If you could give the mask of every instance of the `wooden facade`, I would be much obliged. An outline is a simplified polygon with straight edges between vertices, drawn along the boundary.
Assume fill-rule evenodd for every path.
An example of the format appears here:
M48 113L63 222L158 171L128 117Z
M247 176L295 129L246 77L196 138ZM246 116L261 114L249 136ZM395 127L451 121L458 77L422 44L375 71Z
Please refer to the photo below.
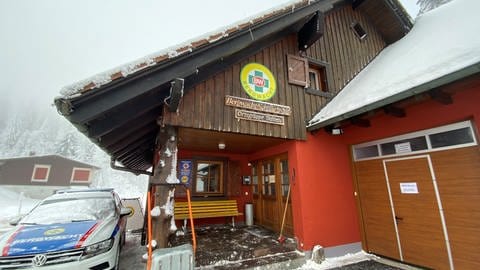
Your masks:
M173 157L166 154L178 151L175 159L191 168L191 176L183 183L190 188L193 200L206 200L235 199L241 212L246 204L253 204L255 223L278 232L283 229L286 235L296 237L299 250L310 250L316 245L327 247L359 245L360 241L347 146L323 132L308 133L306 126L308 121L337 94L369 63L382 51L389 42L378 26L383 20L375 20L348 1L319 1L300 1L286 8L282 8L219 34L216 38L201 40L176 50L177 54L160 55L131 74L110 74L112 81L95 89L96 85L86 85L81 95L56 101L57 108L73 123L112 156L112 164L122 164L124 170L152 175L150 189L156 196L153 204L161 206L174 197L165 182ZM264 99L257 99L245 89L244 69L250 65L266 68L269 80L273 77L276 82L275 94ZM166 213L156 220L155 238L166 233L170 217ZM175 199L184 200L186 195L180 187L175 191ZM195 223L200 224L221 223L221 218ZM381 17L393 10L384 6L385 10L378 10ZM376 0L361 1L360 7ZM175 149L166 146L179 142ZM251 179L252 183L243 183L243 179ZM245 111L247 116L239 115L238 111ZM163 236L160 247L166 246ZM363 34L358 34L358 26Z
M385 43L374 27L362 13L355 11L348 5L341 5L325 16L325 31L323 36L308 49L305 54L298 52L297 35L289 35L280 41L229 67L225 70L211 77L190 89L186 89L186 93L179 107L178 112L169 112L165 110L163 116L163 124L182 127L264 136L288 139L306 139L306 122L332 97L384 48ZM280 125L242 120L237 120L234 115L234 108L225 104L225 96L249 98L242 88L239 77L242 67L251 62L260 63L270 69L277 81L277 91L269 103L284 105L291 107L292 114L285 117L285 125ZM301 86L293 85L288 82L287 55L294 55L317 61L326 62L331 68L331 76L328 80L330 88L327 95L315 94ZM367 37L361 41L352 30L350 25L355 22L359 22L367 33Z

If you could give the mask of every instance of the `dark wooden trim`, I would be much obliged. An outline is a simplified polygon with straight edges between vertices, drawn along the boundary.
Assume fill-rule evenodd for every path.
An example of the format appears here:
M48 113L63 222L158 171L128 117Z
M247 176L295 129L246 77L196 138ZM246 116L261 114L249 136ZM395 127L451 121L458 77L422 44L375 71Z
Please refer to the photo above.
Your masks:
M361 127L370 127L371 125L369 120L360 118L354 118L350 119L351 124Z
M352 9L354 10L358 8L364 1L365 0L352 0Z
M388 105L390 106L385 106L383 109L386 114L396 117L401 118L406 116L406 113L404 109L397 107L396 107L392 105Z
M315 89L310 88L306 88L305 91L306 93L317 96L324 97L330 99L334 97L334 94L330 92L326 92Z
M104 142L104 137L108 137L112 131L120 128L126 124L125 122L126 118L123 114L117 113L113 113L107 118L102 118L96 119L89 123L87 134L88 138L101 138L101 141ZM161 114L161 110L154 108L149 108L148 104L147 102L143 110L141 104L134 105L133 103L131 107L125 108L127 114L131 112L128 123L128 130L132 130L139 125L143 126L143 124L147 121L151 123L153 118L157 117ZM152 102L159 102L159 100L155 98L151 97Z
M430 91L429 92L430 97L434 100L444 105L454 104L453 103L453 99L451 95L447 93L446 93L440 89L437 88Z

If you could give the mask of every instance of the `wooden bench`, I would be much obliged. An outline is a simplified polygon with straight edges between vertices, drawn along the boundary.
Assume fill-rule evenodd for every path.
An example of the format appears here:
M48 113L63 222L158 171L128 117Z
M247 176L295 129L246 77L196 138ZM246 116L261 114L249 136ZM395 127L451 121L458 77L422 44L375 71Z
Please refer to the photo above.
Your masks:
M232 217L232 226L235 227L234 217L244 214L238 212L237 201L235 200L215 200L213 201L192 201L192 214L194 219L199 218L227 217ZM174 216L176 220L184 219L184 229L186 229L187 220L189 219L188 202L175 202L174 209Z

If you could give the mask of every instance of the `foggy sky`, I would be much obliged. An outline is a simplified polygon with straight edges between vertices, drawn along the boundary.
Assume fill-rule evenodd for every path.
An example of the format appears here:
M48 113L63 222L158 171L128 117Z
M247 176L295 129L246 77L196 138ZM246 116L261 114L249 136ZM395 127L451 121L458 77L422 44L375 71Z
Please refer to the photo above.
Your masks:
M236 1L214 0L203 1L193 0L181 1L161 0L0 0L0 106L4 112L8 108L28 108L34 104L46 108L63 87L144 56L211 31L280 4L289 0L248 0ZM410 6L414 6L416 0L403 0ZM10 107L5 106L6 101L10 101Z

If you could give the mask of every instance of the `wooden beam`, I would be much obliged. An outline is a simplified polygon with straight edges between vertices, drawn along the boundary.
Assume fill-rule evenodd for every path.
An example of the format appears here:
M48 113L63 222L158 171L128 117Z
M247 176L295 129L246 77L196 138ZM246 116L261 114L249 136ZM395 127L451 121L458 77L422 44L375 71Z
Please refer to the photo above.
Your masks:
M430 91L429 90L429 94L432 99L444 105L446 105L453 104L453 100L450 94L446 93L440 89L434 89Z
M352 9L354 10L360 6L364 1L365 0L353 0L352 3Z
M406 116L406 113L404 109L390 105L383 108L385 113L388 115L394 116L395 117L402 118Z
M369 127L371 126L370 121L366 119L357 118L353 118L350 120L351 124L361 127Z

